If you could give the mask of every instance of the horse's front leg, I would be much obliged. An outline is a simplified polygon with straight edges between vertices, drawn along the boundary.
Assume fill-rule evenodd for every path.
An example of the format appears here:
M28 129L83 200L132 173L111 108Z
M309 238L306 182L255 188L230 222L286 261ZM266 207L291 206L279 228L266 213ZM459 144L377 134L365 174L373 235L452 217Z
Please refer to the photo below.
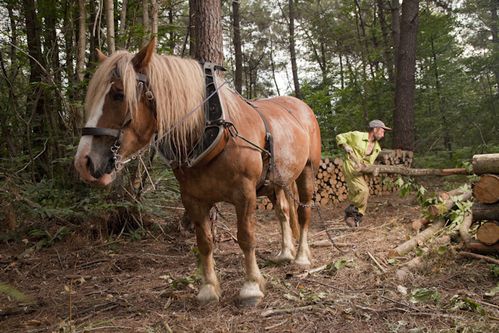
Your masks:
M209 213L211 206L192 200L193 201L183 198L184 204L189 215L189 216L194 224L198 248L200 257L200 261L203 277L202 285L197 297L198 301L203 304L211 302L218 302L221 292L219 282L214 269L213 246L213 237L211 227L211 222L209 218Z
M239 298L242 305L247 306L254 306L258 304L264 296L263 292L265 283L258 266L256 260L255 250L256 246L255 233L255 216L256 196L253 189L253 191L249 191L247 198L236 204L236 210L238 222L237 227L237 233L238 243L244 254L244 260L246 275L246 279L244 284L240 291Z

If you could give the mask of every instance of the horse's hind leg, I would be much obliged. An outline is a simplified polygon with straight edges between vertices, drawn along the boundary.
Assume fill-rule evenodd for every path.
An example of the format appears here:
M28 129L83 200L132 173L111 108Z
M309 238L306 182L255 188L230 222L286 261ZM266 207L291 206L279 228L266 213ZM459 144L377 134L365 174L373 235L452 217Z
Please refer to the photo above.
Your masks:
M263 296L264 284L264 280L257 265L255 251L256 246L255 233L255 214L256 196L254 191L249 190L249 194L236 205L236 210L238 222L237 227L237 235L238 243L244 254L244 263L246 274L246 280L240 291L239 298L242 305L247 306L253 306L259 303Z
M184 204L190 217L194 223L197 242L200 256L200 260L203 277L202 285L197 297L198 301L203 304L211 302L216 302L220 299L221 292L218 280L214 269L213 246L213 237L211 229L211 222L209 218L209 213L211 206L200 203L195 200L191 201L183 198Z
M311 262L311 255L307 239L309 226L311 219L311 207L314 189L314 181L315 175L312 166L308 162L304 169L296 181L298 189L300 204L298 208L298 216L300 227L300 236L298 250L295 263L301 266L310 266Z
M275 199L273 203L275 208L274 208L281 227L281 251L277 256L273 258L273 261L280 262L289 262L293 260L295 255L295 250L292 237L291 222L291 217L296 218L296 216L291 216L294 206L292 201L290 202L282 188L277 188L275 191Z

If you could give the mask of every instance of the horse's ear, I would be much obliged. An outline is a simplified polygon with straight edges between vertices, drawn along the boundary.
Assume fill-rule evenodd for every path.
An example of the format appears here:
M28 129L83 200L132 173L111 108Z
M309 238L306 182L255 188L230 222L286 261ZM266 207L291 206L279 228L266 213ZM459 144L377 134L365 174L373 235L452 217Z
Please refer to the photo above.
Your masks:
M107 57L100 49L96 48L97 58L100 63L104 62L107 58Z
M156 37L153 37L145 47L143 48L133 57L132 62L134 67L136 71L139 71L145 68L149 63L155 51L156 45Z

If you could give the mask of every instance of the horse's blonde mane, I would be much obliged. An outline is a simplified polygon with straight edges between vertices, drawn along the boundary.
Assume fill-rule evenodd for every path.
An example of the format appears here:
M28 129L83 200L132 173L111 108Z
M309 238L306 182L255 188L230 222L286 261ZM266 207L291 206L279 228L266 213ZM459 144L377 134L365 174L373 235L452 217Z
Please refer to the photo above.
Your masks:
M173 56L163 56L154 53L145 71L149 87L155 97L158 137L163 139L162 144L168 145L167 149L176 159L183 160L187 157L189 151L201 136L204 128L204 107L203 102L206 96L205 80L203 70L197 61ZM86 98L85 107L88 117L92 117L89 113L96 109L98 103L102 100L109 89L114 69L119 73L123 82L125 99L133 119L137 117L138 103L143 92L137 89L137 78L132 62L134 55L126 51L117 51L101 63L90 82ZM219 95L225 110L231 119L236 118L234 94L226 85L219 89Z

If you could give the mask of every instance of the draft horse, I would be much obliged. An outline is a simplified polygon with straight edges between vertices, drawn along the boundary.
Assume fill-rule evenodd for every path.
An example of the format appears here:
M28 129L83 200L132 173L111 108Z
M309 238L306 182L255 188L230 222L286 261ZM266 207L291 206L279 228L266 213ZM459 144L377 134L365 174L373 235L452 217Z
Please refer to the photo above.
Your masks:
M321 156L321 140L319 126L312 110L304 102L292 97L278 97L248 102L226 86L219 74L213 75L212 90L207 92L207 79L212 73L197 61L173 56L158 55L155 51L156 43L154 39L135 55L122 50L107 56L98 51L100 63L89 84L85 102L87 121L80 140L74 163L81 178L88 183L107 185L113 181L122 164L129 158L152 143L171 167L179 183L183 205L194 225L202 268L203 280L197 298L202 303L217 301L222 293L214 267L213 244L209 215L210 209L218 202L228 202L235 206L237 218L237 241L243 252L246 276L238 299L245 305L255 305L263 298L264 280L257 264L255 253L255 212L257 195L266 195L273 201L282 232L281 249L275 260L290 261L303 266L311 265L311 257L307 240L315 175ZM217 98L220 105L211 108L222 110L222 116L212 121L203 110L212 98ZM297 218L299 227L298 250L294 248L291 226ZM212 147L205 147L209 128L219 131ZM210 148L208 153L202 151L206 148Z

